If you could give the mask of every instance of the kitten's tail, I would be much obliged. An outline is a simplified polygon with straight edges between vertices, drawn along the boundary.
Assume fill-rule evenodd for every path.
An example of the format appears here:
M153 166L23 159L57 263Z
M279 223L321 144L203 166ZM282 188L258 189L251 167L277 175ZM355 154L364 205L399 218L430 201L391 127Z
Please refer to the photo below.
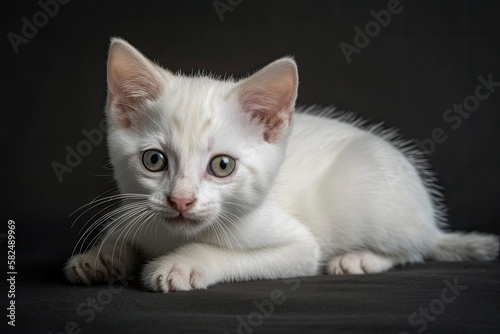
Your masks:
M451 233L443 233L438 239L436 244L430 254L430 258L439 261L465 261L469 260L490 261L498 258L500 245L498 236L490 234L485 234L474 232L470 233L456 232Z

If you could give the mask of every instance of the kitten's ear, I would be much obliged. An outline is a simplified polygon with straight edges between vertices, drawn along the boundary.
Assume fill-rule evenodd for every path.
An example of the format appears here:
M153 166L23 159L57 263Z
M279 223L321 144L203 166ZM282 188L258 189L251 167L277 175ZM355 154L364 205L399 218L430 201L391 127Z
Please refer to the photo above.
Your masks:
M134 123L134 119L140 114L146 100L153 100L159 97L163 89L164 82L161 73L161 69L143 55L136 49L124 40L114 37L111 41L108 58L107 65L108 101L108 117L115 121L118 126L125 127L129 127Z
M264 128L264 138L267 142L271 143L275 141L284 133L291 121L297 96L298 80L297 66L293 59L285 57L275 61L251 76L241 81L238 99L244 112L248 113L253 121Z

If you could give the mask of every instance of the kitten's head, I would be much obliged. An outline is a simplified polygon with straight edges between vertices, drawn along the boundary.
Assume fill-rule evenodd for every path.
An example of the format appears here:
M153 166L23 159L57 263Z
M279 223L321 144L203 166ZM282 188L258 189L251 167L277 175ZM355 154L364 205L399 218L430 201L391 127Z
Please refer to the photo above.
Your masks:
M294 107L297 94L298 76L295 62L289 58L279 59L251 76L239 81L229 80L223 81L205 76L190 77L174 74L156 65L129 44L121 39L112 39L108 61L108 94L106 112L108 123L108 146L116 180L122 193L138 193L147 195L147 207L158 222L174 231L189 235L202 231L210 225L230 220L237 223L238 217L258 207L268 194L284 156L286 141L291 125Z

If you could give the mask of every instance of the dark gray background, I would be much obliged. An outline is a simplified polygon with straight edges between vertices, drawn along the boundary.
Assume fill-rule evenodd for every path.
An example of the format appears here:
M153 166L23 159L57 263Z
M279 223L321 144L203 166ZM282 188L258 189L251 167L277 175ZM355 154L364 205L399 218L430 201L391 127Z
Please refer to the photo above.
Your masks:
M352 110L375 122L384 121L390 126L398 127L406 138L422 140L429 137L435 128L442 128L448 138L429 156L444 189L452 228L500 233L500 177L499 123L500 89L480 105L456 131L443 121L444 111L474 93L480 75L500 81L500 2L480 0L468 1L400 1L404 11L393 16L391 21L348 65L338 45L342 42L353 43L355 25L362 28L373 19L369 11L386 9L388 1L243 1L220 20L212 1L105 1L73 1L59 7L59 12L25 45L21 45L16 55L6 36L10 31L20 35L23 15L30 19L41 8L35 0L11 3L3 10L4 50L3 144L6 149L2 159L5 183L2 218L16 220L18 251L29 257L41 256L61 259L69 255L79 230L71 227L70 213L112 186L110 171L102 168L108 163L105 143L100 144L69 174L64 174L63 182L59 182L51 166L52 161L65 162L67 144L74 149L84 137L82 130L97 129L102 118L106 91L105 80L105 61L110 36L121 36L167 68L189 72L202 69L219 74L243 75L283 55L294 55L299 66L300 80L298 104L336 105L340 109Z

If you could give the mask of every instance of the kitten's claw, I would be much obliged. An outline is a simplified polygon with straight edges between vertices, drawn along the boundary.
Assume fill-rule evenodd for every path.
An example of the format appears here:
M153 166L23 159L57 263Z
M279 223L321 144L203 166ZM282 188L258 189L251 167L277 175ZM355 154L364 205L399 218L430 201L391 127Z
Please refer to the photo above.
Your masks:
M157 278L156 287L158 287L162 284L164 279L163 276L164 275L159 275ZM154 291L158 291L158 289L154 289Z
M146 287L153 291L166 292L187 291L199 289L205 289L208 287L208 283L202 269L191 265L175 263L172 259L166 258L160 258L151 262L146 265L142 274L142 281Z
M112 257L106 254L99 256L93 253L77 254L69 259L65 267L65 273L68 280L72 283L84 284L89 285L107 282L113 282L125 276L126 268L126 264L116 256Z

